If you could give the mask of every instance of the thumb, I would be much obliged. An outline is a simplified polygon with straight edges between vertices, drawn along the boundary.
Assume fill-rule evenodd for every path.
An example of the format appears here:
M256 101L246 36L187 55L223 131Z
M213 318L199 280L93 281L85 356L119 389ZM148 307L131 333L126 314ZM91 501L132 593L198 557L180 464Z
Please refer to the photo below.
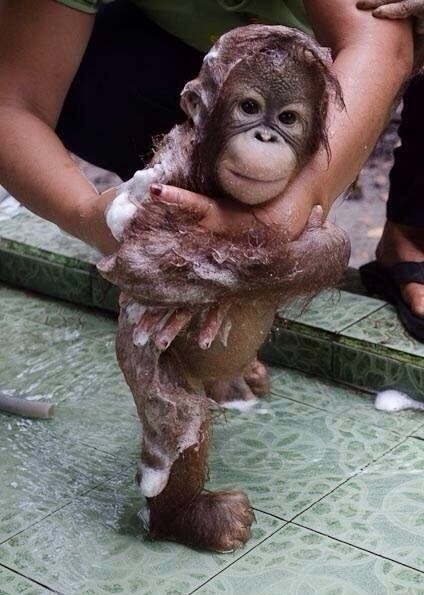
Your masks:
M305 230L313 230L322 227L324 220L324 214L323 209L321 205L315 205L312 209L309 218L305 227Z
M197 216L200 218L204 217L209 213L213 206L213 202L204 196L190 191L172 186L160 184L152 184L150 187L150 191L152 200L175 206L181 210Z

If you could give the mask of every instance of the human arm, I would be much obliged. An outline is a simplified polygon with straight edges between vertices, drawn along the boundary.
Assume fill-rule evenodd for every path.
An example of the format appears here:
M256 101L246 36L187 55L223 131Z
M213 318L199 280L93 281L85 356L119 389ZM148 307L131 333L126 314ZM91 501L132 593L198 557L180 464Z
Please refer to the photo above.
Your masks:
M329 116L329 138L331 157L329 164L324 150L317 154L300 173L283 195L272 202L255 209L254 213L257 218L274 228L279 237L297 238L305 225L314 204L321 204L326 214L336 198L353 182L374 146L389 116L393 103L412 67L412 36L410 24L406 22L384 21L375 19L365 12L356 9L354 0L307 0L305 4L313 27L319 42L331 48L334 58L334 72L341 84L346 108L342 110L332 105ZM231 217L216 203L211 203L203 224L210 229L220 229L233 226L235 230L251 224L251 213L236 205L231 206ZM183 191L166 186L162 192L162 200L178 203L189 208L197 202L198 198Z
M76 165L54 131L67 91L78 68L90 36L94 20L94 16L71 9L52 0L38 0L36 4L31 0L0 0L0 138L0 182L22 203L40 216L53 222L66 231L84 240L105 252L111 252L116 245L105 223L103 212L111 197L110 193L99 199L98 194Z
M361 0L357 2L357 7L362 10L371 10L373 17L387 19L408 19L413 18L414 28L414 37L415 69L417 70L423 67L424 63L424 0Z

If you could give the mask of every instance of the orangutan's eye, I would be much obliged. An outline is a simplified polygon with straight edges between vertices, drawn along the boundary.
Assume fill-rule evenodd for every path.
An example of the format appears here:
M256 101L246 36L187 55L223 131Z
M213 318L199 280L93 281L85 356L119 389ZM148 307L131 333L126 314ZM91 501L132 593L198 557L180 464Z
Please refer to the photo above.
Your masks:
M293 125L297 120L297 114L293 111L288 110L281 112L278 118L279 118L280 122L286 125Z
M249 115L256 114L260 111L260 107L258 103L258 102L253 99L246 99L246 100L241 101L240 106L243 112Z

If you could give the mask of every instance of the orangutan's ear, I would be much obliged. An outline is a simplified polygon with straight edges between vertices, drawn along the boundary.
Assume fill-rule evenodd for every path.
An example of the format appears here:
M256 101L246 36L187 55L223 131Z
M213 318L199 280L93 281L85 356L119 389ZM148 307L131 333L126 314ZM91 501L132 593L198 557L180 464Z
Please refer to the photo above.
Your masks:
M181 95L180 105L183 110L192 120L195 126L197 126L199 122L201 113L204 107L204 103L202 98L201 85L195 80L186 84Z

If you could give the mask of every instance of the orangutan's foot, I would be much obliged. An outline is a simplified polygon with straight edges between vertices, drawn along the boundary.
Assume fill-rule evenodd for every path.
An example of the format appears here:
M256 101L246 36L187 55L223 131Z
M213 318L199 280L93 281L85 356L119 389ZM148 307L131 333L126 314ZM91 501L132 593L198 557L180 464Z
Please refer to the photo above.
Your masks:
M251 535L251 526L255 517L247 496L241 492L219 492L213 493L203 492L182 509L174 512L172 517L165 514L150 516L150 531L149 536L154 539L167 539L188 545L220 552L227 552L235 550L247 542Z
M389 267L399 262L424 262L424 232L423 228L412 227L393 223L388 221L385 226L382 237L378 245L376 253L377 260L382 266ZM419 316L424 316L424 284L411 282L400 285L400 289L404 300L409 306L412 312Z
M215 401L225 408L232 409L237 409L241 411L248 410L256 404L257 399L254 393L242 375L230 380L224 380L215 382L205 386L207 396Z
M254 394L258 396L264 396L270 392L270 381L268 372L265 366L256 357L244 371L243 375L244 379Z
M242 375L230 380L223 380L208 384L205 388L207 396L226 408L244 410L250 409L257 401L257 396L263 396L269 393L270 389L269 375L264 365L256 358L252 363L247 366Z

